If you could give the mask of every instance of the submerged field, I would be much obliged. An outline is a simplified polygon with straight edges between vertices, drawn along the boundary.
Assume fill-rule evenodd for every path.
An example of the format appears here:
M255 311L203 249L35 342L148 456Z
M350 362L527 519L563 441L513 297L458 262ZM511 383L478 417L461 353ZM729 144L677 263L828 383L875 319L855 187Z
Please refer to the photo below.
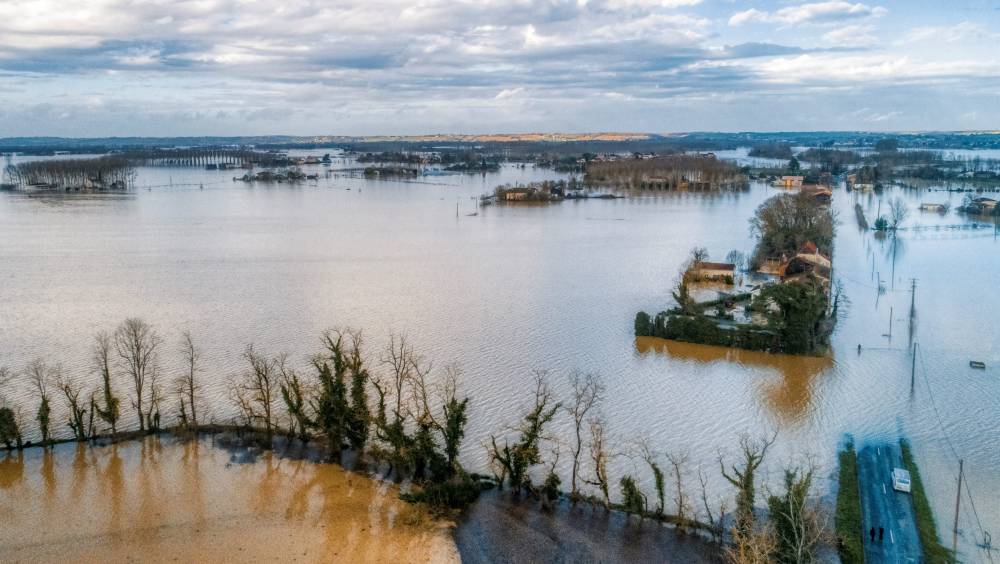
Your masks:
M458 562L458 555L447 524L435 520L422 510L397 499L398 487L332 465L279 457L274 453L216 446L211 439L182 442L154 437L101 447L65 444L51 450L33 449L0 457L0 561L124 562L133 560L243 562L287 561L306 562L397 562L402 554L412 562Z
M749 253L754 245L746 223L758 205L777 192L759 183L744 192L717 194L672 193L634 194L628 199L571 201L545 206L476 206L476 198L500 184L566 178L550 171L506 165L497 174L424 176L414 181L382 181L334 176L299 185L234 183L233 172L141 167L133 194L121 195L52 195L0 194L0 359L16 371L37 357L61 364L65 372L95 384L89 349L94 332L112 329L127 316L142 316L166 339L161 363L168 379L179 370L178 338L189 329L204 347L205 417L225 423L236 415L226 390L226 378L245 370L241 354L248 342L271 354L286 352L304 371L325 327L348 326L365 329L374 368L389 331L405 332L437 370L454 361L463 371L463 392L471 398L467 434L460 457L469 471L489 471L483 441L516 420L528 402L534 369L548 369L554 390L565 400L572 370L598 374L608 390L601 410L621 451L643 437L660 453L687 453L686 488L696 493L698 468L706 474L713 503L734 493L718 475L718 455L732 455L740 433L779 433L762 477L776 486L782 464L812 455L824 476L835 476L837 446L845 432L858 439L910 437L935 513L946 516L954 505L955 452L965 458L967 479L985 529L1000 530L1000 508L993 493L1000 488L1000 446L986 430L1000 425L1000 375L995 317L1000 270L994 260L999 240L992 227L904 230L896 240L879 240L856 227L855 202L872 218L880 206L877 195L835 192L832 204L840 219L834 244L835 279L842 280L850 305L837 326L828 358L800 360L672 343L637 341L632 334L635 311L668 308L676 275L693 246L707 247L714 261L734 249ZM961 202L961 193L889 190L885 197L902 197L914 210L906 226L969 226L968 217L917 213L921 202ZM3 394L32 415L36 401L28 386L17 383ZM969 551L980 532L971 515L963 514L961 543ZM637 468L634 454L613 459L612 480ZM910 340L920 344L914 391L910 391ZM910 278L917 278L916 322L909 324ZM562 413L553 420L552 434L566 436L570 424ZM67 435L61 403L56 402L59 435ZM968 369L971 359L986 361L986 372ZM639 474L640 485L651 492L651 477ZM23 476L36 481L41 462ZM559 469L568 476L565 455ZM335 167L355 166L343 159Z

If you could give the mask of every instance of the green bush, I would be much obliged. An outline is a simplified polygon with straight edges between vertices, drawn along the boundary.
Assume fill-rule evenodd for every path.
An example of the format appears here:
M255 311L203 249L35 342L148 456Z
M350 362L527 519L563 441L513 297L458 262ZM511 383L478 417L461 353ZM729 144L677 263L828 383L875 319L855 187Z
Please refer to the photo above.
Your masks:
M451 511L464 509L476 501L481 491L490 487L476 480L464 473L454 479L440 483L427 483L418 491L401 494L399 498L411 503L425 503L433 513L443 513Z

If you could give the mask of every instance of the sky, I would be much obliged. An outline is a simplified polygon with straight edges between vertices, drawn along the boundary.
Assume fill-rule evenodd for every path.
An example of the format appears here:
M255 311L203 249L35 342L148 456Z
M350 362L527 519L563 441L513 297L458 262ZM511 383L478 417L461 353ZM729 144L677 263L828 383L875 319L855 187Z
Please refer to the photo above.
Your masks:
M637 131L641 132L857 130L1000 130L1000 1L887 1L575 0L0 0L0 136L354 135L453 133Z

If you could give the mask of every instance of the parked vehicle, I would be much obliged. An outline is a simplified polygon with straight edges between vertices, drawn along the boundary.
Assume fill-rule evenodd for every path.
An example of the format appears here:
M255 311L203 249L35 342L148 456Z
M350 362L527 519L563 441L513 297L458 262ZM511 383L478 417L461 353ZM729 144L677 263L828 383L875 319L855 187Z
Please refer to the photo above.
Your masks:
M894 490L907 493L911 493L911 484L909 472L903 469L895 468L892 472L892 484Z

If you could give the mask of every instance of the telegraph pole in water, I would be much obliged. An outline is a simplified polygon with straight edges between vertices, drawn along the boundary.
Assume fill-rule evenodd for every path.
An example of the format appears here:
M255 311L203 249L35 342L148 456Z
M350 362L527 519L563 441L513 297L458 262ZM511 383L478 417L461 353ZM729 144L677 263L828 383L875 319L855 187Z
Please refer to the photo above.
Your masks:
M960 458L959 465L959 469L958 488L956 497L955 514L953 530L953 554L957 554L957 546L958 524L961 495L963 476L963 465L964 461Z
M917 344L915 341L912 348L911 373L911 396L913 392L915 385L915 366L917 350Z

